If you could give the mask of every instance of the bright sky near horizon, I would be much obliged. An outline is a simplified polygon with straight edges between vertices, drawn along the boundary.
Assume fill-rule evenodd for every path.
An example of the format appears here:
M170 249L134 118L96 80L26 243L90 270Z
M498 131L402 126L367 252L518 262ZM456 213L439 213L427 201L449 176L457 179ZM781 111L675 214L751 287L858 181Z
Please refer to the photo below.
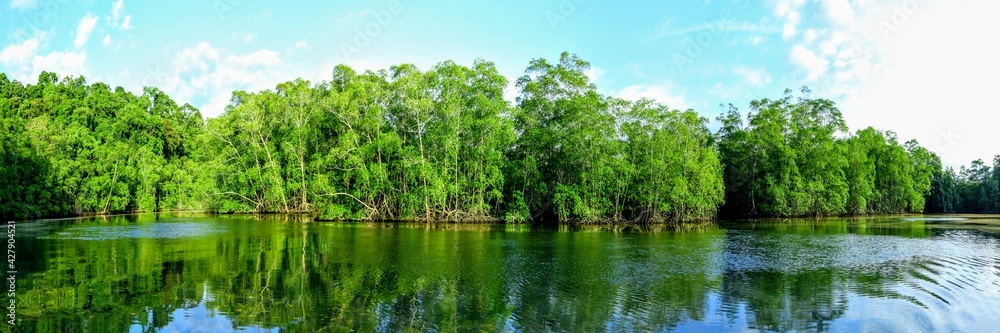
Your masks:
M1000 109L990 101L1000 89L1000 46L998 42L1000 2L972 0L798 0L602 1L591 0L507 1L305 1L280 3L250 0L171 1L95 0L5 0L0 7L0 71L15 79L32 84L43 69L63 76L77 75L140 92L143 86L158 86L181 103L191 103L207 116L219 116L234 90L270 90L276 83L300 77L316 82L327 80L335 64L344 63L358 69L379 69L410 62L424 69L448 58L469 66L476 57L492 61L513 82L532 58L556 59L565 50L593 63L590 75L602 93L633 99L646 96L678 109L692 108L712 120L724 110L718 105L732 103L745 112L750 99L782 96L783 89L810 86L814 96L836 100L852 131L869 126L897 132L901 141L915 139L941 156L946 165L959 166L980 158L989 162L1000 150Z

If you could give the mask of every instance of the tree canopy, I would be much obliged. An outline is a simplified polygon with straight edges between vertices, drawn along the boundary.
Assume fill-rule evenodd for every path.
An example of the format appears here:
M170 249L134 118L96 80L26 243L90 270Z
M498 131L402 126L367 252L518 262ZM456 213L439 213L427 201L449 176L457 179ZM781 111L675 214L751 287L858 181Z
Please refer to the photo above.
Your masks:
M712 134L709 121L692 110L677 110L651 100L632 101L601 94L587 75L590 63L564 52L557 61L533 59L515 85L519 92L513 104L503 98L508 82L492 62L478 60L468 67L446 60L424 71L409 63L362 73L342 64L334 69L329 80L316 83L297 79L260 92L235 91L222 116L205 120L194 106L179 104L154 86L137 94L73 76L60 79L55 73L41 72L37 84L23 84L0 73L0 217L12 218L182 210L224 213L302 213L329 220L559 221L581 223L690 221L724 216L813 216L918 212L1000 212L1000 155L990 168L981 159L957 171L943 168L939 157L912 140L901 144L893 132L869 128L850 132L837 106L803 88L797 98L789 89L782 97L754 100L745 116L734 106L718 118L722 126Z
M752 101L745 125L741 115L735 107L719 118L723 126L718 133L719 149L725 165L727 200L721 212L731 216L818 216L852 214L887 214L924 211L926 197L931 195L931 185L935 170L941 169L940 158L914 141L900 144L895 133L868 128L850 134L839 110L831 100L811 98L809 89L803 88L800 97L794 98L791 90L787 90L783 98L777 100L767 99Z

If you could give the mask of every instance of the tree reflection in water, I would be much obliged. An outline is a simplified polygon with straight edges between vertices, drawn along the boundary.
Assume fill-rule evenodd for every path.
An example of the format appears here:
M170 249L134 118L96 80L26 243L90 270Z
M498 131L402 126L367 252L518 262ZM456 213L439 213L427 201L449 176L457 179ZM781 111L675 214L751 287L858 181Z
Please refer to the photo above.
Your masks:
M810 331L874 329L906 330L986 329L1000 307L1000 247L995 237L974 231L935 229L923 223L874 220L767 221L682 228L553 228L497 225L437 225L323 224L268 218L139 215L91 220L50 222L19 233L24 248L18 300L20 327L32 331L274 330L305 331L598 331L721 330Z

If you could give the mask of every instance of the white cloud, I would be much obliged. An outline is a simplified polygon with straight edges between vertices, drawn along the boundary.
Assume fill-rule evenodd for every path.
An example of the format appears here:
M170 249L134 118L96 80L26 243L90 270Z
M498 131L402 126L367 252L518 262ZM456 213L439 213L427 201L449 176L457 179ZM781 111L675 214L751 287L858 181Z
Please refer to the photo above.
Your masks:
M734 74L742 78L746 84L753 86L760 87L765 85L771 83L772 79L763 68L751 68L744 66L739 66L733 69L733 74Z
M89 72L86 66L86 53L78 52L53 52L43 56L35 56L32 62L32 77L36 77L42 70L56 73L61 77L72 75L82 76L88 74Z
M126 15L124 19L124 20L120 26L121 29L124 30L128 30L132 28L132 26L130 23L132 15Z
M764 37L760 36L754 36L749 38L748 39L748 43L753 46L756 46L760 44L764 39Z
M503 98L509 102L513 105L516 103L516 98L520 96L520 90L516 86L516 80L509 80L506 88L504 89Z
M850 4L847 0L823 0L823 6L826 11L827 18L831 20L834 23L844 26L852 24L855 19L855 13Z
M774 7L774 13L777 17L786 19L782 27L782 35L786 40L792 38L797 35L798 26L801 20L801 15L798 10L801 6L805 4L805 0L776 0Z
M252 34L245 34L242 38L244 42L253 42L255 38L256 37Z
M230 103L233 91L218 90L214 95L210 96L208 102L198 108L203 115L210 117L214 117L222 114L226 107Z
M35 7L36 4L36 0L12 0L10 6L11 8L20 9L29 9Z
M250 54L239 56L231 56L226 59L226 62L230 64L235 64L243 67L262 66L268 66L281 64L280 58L276 52L264 49L265 50L259 50Z
M89 14L87 16L83 17L80 22L76 31L76 36L74 40L74 44L76 47L80 47L84 45L87 41L95 26L98 19L97 17Z
M111 41L111 37L110 35L106 35L103 40L102 43L104 46L108 46L109 45Z
M0 62L3 66L3 71L12 77L26 83L33 83L42 71L54 72L61 76L74 75L85 75L89 73L86 67L86 52L54 52L42 55L38 54L46 36L40 35L17 44L11 44L0 51Z
M998 153L996 142L1000 142L1000 131L995 131L991 98L1000 88L1000 49L988 41L994 40L993 32L1000 31L1000 23L993 18L993 13L1000 12L1000 2L959 2L923 1L907 2L891 0L819 0L819 21L810 16L809 28L817 30L815 36L807 30L801 35L787 34L801 39L790 47L789 61L805 73L802 83L808 83L816 95L831 98L838 102L848 124L854 131L869 126L897 132L901 141L916 139L924 146L939 154L946 165L956 166L966 164L977 158L988 159ZM793 0L772 1L774 13L789 23L789 14L798 10ZM790 29L799 25L789 24Z
M197 69L204 71L208 70L209 63L217 62L219 59L219 52L209 44L205 42L202 42L192 48L187 48L179 52L175 57L174 63L178 70L184 72L190 71Z
M305 50L309 49L309 45L307 42L303 41L297 41L288 51Z
M787 20L783 26L782 35L786 40L791 38L797 35L797 27L800 22L801 18L800 14L796 11L791 11L787 16Z
M193 47L183 49L175 54L173 65L166 73L159 73L142 84L158 86L181 103L201 103L199 107L204 115L211 117L220 115L228 103L233 91L240 90L258 91L272 88L279 82L286 81L302 75L289 71L288 66L275 51L264 49L244 54L236 54L224 48L217 48L206 42L202 42Z
M783 17L788 14L796 10L805 3L805 0L777 0L775 4L775 8L774 12L776 16Z
M666 85L640 85L629 86L614 94L616 97L634 101L643 98L651 99L666 105L671 108L675 109L684 110L689 108L690 104L686 99L684 94L679 95L671 92L671 88Z
M6 66L12 66L26 63L35 53L39 45L39 41L35 38L31 38L19 44L11 44L4 48L0 53L0 63L2 63Z
M123 13L124 6L123 4L123 0L118 0L113 4L112 13L112 19L116 21L120 18Z
M777 32L777 30L764 24L759 23L741 22L726 20L718 20L704 23L693 26L681 28L674 28L670 27L672 20L662 26L660 32L655 38L660 38L668 36L675 36L688 34L705 31L710 31L713 33L723 33L736 31L750 33L770 33Z
M905 14L906 18L887 39L881 34L879 23L893 24L893 16L897 15L892 4L865 10L876 14L864 27L868 28L869 34L855 33L839 47L845 49L863 49L855 46L878 41L873 58L846 62L854 76L869 73L871 77L854 86L842 108L846 120L855 128L872 125L878 128L897 131L901 140L915 138L924 146L938 153L945 163L953 166L962 165L979 158L987 160L999 153L1000 131L996 131L996 113L992 100L1000 86L1000 66L1000 50L993 42L995 32L1000 30L1000 22L992 18L1000 9L999 2L925 2L916 10Z
M605 70L599 67L595 66L591 66L585 73L589 78L591 83L595 83L606 74Z
M112 27L116 27L122 30L129 30L133 28L131 21L132 15L126 15L124 11L124 5L123 0L119 0L114 2L112 8L110 16L105 18L108 25Z
M814 81L822 75L826 73L829 68L830 63L828 60L821 57L801 45L796 45L790 52L790 60L801 69L806 71L807 76L805 80L808 81Z
M814 41L815 41L818 36L818 31L814 29L810 28L804 34L803 39L806 44L810 44Z
M837 53L837 48L839 44L836 39L829 39L819 44L819 51L824 55L833 55Z

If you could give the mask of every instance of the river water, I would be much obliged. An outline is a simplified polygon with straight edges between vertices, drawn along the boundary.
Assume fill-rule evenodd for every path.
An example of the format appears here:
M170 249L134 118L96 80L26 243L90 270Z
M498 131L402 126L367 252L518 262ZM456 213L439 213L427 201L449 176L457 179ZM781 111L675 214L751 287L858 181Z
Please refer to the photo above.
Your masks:
M997 216L891 217L856 219L723 221L713 225L692 227L537 227L494 225L303 223L286 217L148 215L17 223L17 331L173 332L278 331L458 331L687 332L752 331L987 332L1000 330L1000 220Z

